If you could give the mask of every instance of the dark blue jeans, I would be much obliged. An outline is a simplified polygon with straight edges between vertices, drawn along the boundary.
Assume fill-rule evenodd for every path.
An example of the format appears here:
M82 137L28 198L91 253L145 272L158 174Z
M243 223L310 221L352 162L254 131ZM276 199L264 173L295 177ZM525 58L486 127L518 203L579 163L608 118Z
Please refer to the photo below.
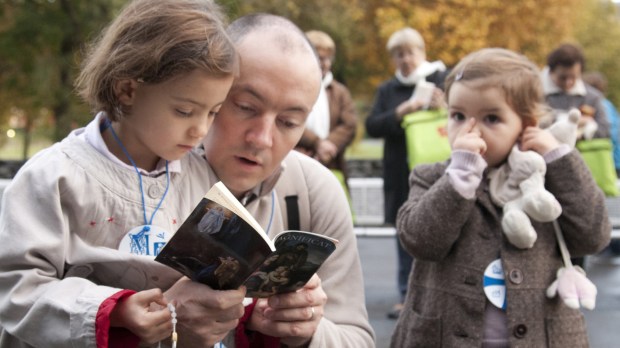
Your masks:
M405 250L402 246L398 237L396 239L397 244L398 260L398 288L401 299L401 303L403 303L405 299L406 294L408 287L408 280L410 272L412 267L413 257L409 254Z

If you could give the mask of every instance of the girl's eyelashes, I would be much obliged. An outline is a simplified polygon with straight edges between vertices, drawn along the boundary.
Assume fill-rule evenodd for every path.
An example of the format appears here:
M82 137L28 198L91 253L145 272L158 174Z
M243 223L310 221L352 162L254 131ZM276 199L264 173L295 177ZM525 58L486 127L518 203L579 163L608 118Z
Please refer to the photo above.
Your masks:
M174 110L180 115L184 117L188 117L191 116L192 112L190 111L186 111L178 109Z

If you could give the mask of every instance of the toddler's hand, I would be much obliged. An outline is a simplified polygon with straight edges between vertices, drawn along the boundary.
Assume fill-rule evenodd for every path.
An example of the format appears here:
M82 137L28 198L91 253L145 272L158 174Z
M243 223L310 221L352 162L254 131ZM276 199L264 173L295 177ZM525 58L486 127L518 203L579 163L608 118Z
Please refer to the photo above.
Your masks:
M143 343L152 344L160 341L170 336L172 332L171 312L166 307L167 303L160 289L150 289L133 294L116 305L110 316L111 327L123 327L129 330L139 337ZM152 302L162 306L162 309L153 310L151 307Z
M463 150L473 152L482 155L486 152L487 148L486 142L481 138L481 134L479 130L474 128L476 123L476 118L469 118L465 123L458 131L452 144L452 150Z
M535 127L526 127L522 134L521 139L520 149L523 151L531 150L536 152L541 155L544 155L549 152L560 146L560 144L557 140L549 131Z

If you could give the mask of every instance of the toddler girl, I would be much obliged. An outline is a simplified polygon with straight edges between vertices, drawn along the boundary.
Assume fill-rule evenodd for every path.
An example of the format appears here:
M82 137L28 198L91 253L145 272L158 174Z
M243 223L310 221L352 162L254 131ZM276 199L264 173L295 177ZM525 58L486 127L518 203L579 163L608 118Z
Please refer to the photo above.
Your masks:
M410 196L398 212L397 227L402 244L415 259L404 308L392 338L392 347L587 347L587 334L583 316L578 310L570 309L558 298L548 299L544 292L555 278L562 261L557 246L552 223L531 222L539 236L532 249L518 249L504 237L501 226L502 208L493 203L489 193L489 174L504 163L515 143L522 151L531 150L543 155L547 164L546 187L562 205L563 213L558 219L572 256L598 252L608 243L610 229L604 204L604 198L578 153L561 144L547 131L537 128L537 121L543 112L543 95L537 67L526 58L509 50L490 48L469 54L455 67L446 80L446 96L449 107L448 136L453 156L448 162L416 167L410 177ZM505 296L500 302L487 299L482 285L486 270L493 270L504 276L490 283L496 292Z

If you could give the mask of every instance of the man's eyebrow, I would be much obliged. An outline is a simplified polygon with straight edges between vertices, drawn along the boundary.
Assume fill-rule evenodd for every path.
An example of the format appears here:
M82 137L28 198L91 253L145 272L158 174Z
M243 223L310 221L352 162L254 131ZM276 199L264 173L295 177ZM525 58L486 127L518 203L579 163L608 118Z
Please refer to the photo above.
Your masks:
M254 88L251 86L246 84L238 87L237 90L244 93L248 93L261 102L265 103L267 99ZM308 110L307 108L302 105L298 106L293 106L286 109L285 111L289 111L305 113L308 113L312 110Z

